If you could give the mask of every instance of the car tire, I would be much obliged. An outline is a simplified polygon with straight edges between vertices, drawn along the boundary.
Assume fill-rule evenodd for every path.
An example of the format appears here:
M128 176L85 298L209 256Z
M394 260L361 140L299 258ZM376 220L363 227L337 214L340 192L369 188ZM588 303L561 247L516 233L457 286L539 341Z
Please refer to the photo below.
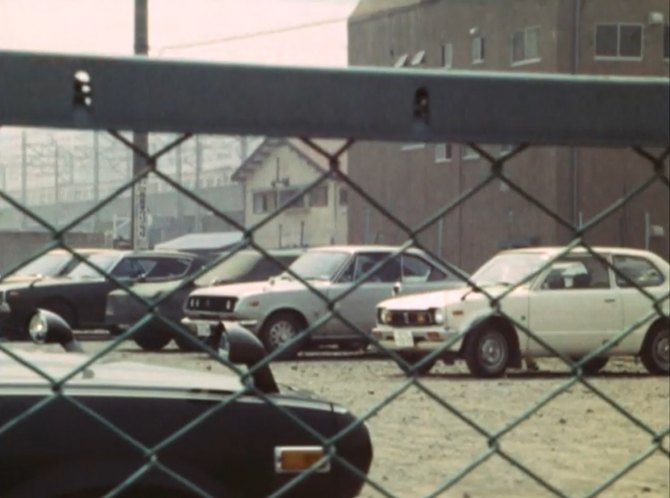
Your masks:
M304 326L294 313L281 312L270 317L264 324L260 334L260 338L268 352L271 353L281 348L281 353L275 358L280 359L289 359L295 357L301 348L301 344L293 343L290 347L285 344L301 332Z
M582 365L582 370L584 374L591 375L595 375L599 373L605 366L609 362L609 357L601 357L603 356L593 358Z
M134 341L139 347L145 351L149 351L154 352L162 350L166 346L168 345L172 338L170 334L166 330L156 327L144 327L137 331L133 336Z
M468 368L473 376L485 378L493 378L502 376L505 372L510 360L510 347L509 342L505 335L499 330L490 326L486 326L472 332L472 336L466 341L465 357Z
M64 301L60 300L52 300L48 301L39 306L39 307L50 311L58 315L73 329L77 324L77 314L74 308L68 303Z
M174 339L179 349L183 352L194 352L202 350L198 343L199 341L195 335L193 338L194 342L182 336L175 333L174 335Z
M667 323L650 331L644 342L641 353L641 359L643 364L649 373L656 375L668 375L670 372L670 329Z
M399 352L399 356L404 360L411 365L414 365L427 356L428 353L416 352ZM413 371L420 376L424 375L428 375L436 363L437 361L437 357L427 362L424 362L421 366ZM411 372L406 372L406 375L411 376Z

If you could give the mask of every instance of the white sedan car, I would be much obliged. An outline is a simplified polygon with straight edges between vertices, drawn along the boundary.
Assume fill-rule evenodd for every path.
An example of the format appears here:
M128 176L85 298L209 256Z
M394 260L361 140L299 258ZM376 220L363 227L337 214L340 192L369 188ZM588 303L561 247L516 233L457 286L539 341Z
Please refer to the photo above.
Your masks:
M475 286L389 299L379 303L377 309L377 325L372 333L383 346L395 351L412 366L412 372L427 373L438 359L449 363L464 358L472 375L482 377L501 376L508 367L521 367L521 359L559 355L572 360L584 359L580 365L585 373L597 373L612 356L638 356L650 373L667 375L670 370L669 321L670 279L668 262L652 252L622 248L595 248L592 253L581 247L566 252L564 248L538 247L503 251L484 264L471 278Z
M197 289L190 294L184 305L185 319L181 322L196 335L206 337L220 320L236 321L259 336L269 352L281 348L283 358L292 357L303 345L336 344L345 349L355 349L367 346L369 333L375 324L375 305L395 293L404 295L464 285L461 281L451 275L427 254L415 248L409 248L399 255L400 247L367 245L348 245L313 248L308 250L290 265L289 272L262 282L226 285ZM295 339L297 335L307 328L313 329L304 340ZM336 301L333 305L340 317L331 316L331 304ZM299 276L309 287L291 275Z

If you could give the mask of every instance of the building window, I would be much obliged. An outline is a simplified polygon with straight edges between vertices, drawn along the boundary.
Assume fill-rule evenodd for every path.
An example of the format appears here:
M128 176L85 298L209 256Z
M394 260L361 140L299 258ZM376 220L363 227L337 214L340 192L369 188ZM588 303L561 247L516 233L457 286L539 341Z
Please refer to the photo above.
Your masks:
M447 162L451 161L452 157L452 144L448 143L444 143L440 144L436 144L435 149L435 162L438 163Z
M467 160L471 160L476 159L480 157L479 153L474 149L466 145L462 145L462 159Z
M472 41L472 63L480 63L484 62L485 56L485 42L484 37L480 36L475 36Z
M448 69L452 67L453 61L453 43L447 43L441 46L441 63L442 67Z
M513 150L514 146L511 144L504 144L500 146L500 151L499 155L501 156L505 155L509 153Z
M339 191L339 205L342 206L347 206L348 204L348 190L345 188L340 188Z
M266 191L264 192L257 192L253 194L253 210L254 214L260 214L276 210L276 195L277 195L275 191Z
M420 66L424 64L425 63L426 55L426 50L422 50L418 52L412 57L411 62L410 61L411 66Z
M405 66L408 58L408 54L405 53L405 54L400 55L394 64L394 67L401 67Z
M408 144L403 144L401 147L401 151L410 151L417 150L425 148L426 143L406 143Z
M305 200L304 195L297 195L301 192L296 188L292 188L290 189L284 189L279 191L279 202L280 206L285 206L291 208L305 207Z
M535 62L540 61L539 49L540 27L530 27L516 31L512 34L511 47L511 60L512 64Z
M595 57L601 59L642 59L642 41L643 29L641 24L630 24L620 23L618 24L602 24L596 25L595 42Z
M313 207L326 207L328 204L328 186L319 186L310 191L309 196L309 205Z
M670 24L666 24L664 27L663 54L663 58L667 60L670 59Z

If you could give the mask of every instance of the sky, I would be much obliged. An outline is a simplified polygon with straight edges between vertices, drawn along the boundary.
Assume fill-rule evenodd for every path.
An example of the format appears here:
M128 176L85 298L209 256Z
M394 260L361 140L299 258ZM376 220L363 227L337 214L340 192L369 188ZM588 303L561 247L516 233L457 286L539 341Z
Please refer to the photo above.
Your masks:
M347 41L346 20L358 0L148 0L149 24L149 53L151 57L203 60L238 63L321 66L347 66ZM134 0L0 0L0 50L15 50L78 53L105 55L132 55L134 48Z

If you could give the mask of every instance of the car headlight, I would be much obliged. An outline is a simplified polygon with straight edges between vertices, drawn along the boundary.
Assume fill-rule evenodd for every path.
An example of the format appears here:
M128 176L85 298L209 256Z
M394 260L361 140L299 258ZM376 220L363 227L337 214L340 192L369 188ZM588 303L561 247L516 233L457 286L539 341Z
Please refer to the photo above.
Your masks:
M379 308L378 311L378 316L377 316L379 324L389 324L391 321L391 311L385 308Z
M442 308L436 308L431 310L432 317L435 324L443 324L445 320L445 316L444 311Z

